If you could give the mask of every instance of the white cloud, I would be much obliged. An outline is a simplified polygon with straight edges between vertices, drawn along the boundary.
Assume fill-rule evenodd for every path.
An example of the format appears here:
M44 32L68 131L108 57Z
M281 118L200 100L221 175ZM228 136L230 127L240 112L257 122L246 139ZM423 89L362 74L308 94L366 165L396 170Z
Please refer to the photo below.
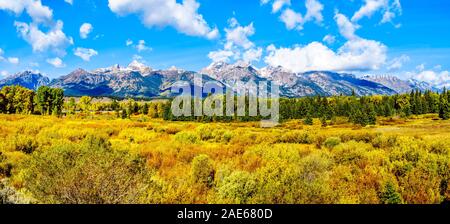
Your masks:
M335 43L336 39L336 37L332 35L326 35L323 39L322 41L328 44L330 44L330 45Z
M338 13L336 13L335 17L334 17L338 26L340 34L347 39L350 40L358 39L359 38L355 33L359 26L356 25L351 22L345 15Z
M146 46L146 44L145 40L139 40L138 44L135 47L138 51L139 52L150 50L153 50L150 47ZM127 43L128 45L128 42Z
M53 19L53 11L47 6L42 5L41 0L0 0L0 11L4 10L12 12L19 16L25 13L33 19L29 24L16 21L14 24L20 36L32 46L34 52L42 52L51 49L61 55L65 54L65 47L73 43L72 39L67 37L62 30L63 22L59 20L55 22ZM44 25L48 32L46 33L40 30L39 25Z
M79 33L80 31L80 36L83 40L84 39L88 38L88 35L92 32L93 28L92 24L88 23L83 23L80 28Z
M131 46L133 43L134 42L130 39L129 38L126 42L126 46Z
M214 62L229 62L231 57L235 55L234 54L233 51L227 50L219 50L217 51L213 51L208 54L208 58L209 58Z
M235 18L231 18L228 22L230 27L226 28L225 27L226 37L223 49L215 51L209 52L208 56L212 61L217 62L229 62L231 59L236 60L242 59L248 62L259 61L261 57L262 53L262 49L258 48L255 48L255 44L248 38L255 34L255 30L252 22L246 26L241 26Z
M313 42L304 47L300 46L296 46L292 48L272 48L268 56L265 57L265 62L272 66L281 66L294 72L303 72L317 70L322 71L326 70L333 71L355 71L378 70L382 64L383 65L386 59L386 47L378 42L369 40L359 39L346 42L344 45L335 52L319 42Z
M351 20L354 22L356 22L366 17L370 18L374 14L379 11L381 12L383 16L381 22L379 23L384 23L391 22L396 16L401 14L402 13L402 9L401 5L400 0L364 0L364 5L357 11L356 11Z
M15 22L16 29L24 40L28 42L32 47L34 52L43 52L49 50L51 50L60 55L64 55L66 47L73 44L73 40L71 37L67 37L63 31L63 21L58 20L54 26L46 33L42 32L37 26L37 25L32 23L28 25L28 24L21 22Z
M20 15L24 12L25 12L32 18L33 22L37 23L46 22L50 22L52 19L53 14L52 10L48 7L47 6L43 6L41 0L0 0L0 10L3 10L10 11L16 14L16 15Z
M450 87L450 72L448 71L441 71L441 67L440 66L436 66L435 65L433 69L427 69L425 68L425 64L421 64L416 67L416 71L408 72L406 72L406 76L420 81L424 81L429 83L436 87L441 88L446 87Z
M90 61L91 57L98 55L98 52L93 49L81 48L76 48L74 52L74 56L75 55L79 57L83 60L86 61Z
M319 24L323 22L323 17L322 12L324 8L323 4L322 4L317 0L305 0L305 6L307 10L305 16L299 13L288 7L284 10L280 16L280 20L285 23L287 29L291 30L295 29L298 30L302 30L305 23L310 21L314 21ZM279 11L285 6L291 6L291 0L274 0L272 6L272 12L274 13ZM264 5L272 1L270 0L263 0L260 2Z
M322 23L323 19L322 10L323 12L324 7L319 1L315 0L306 0L305 5L307 9L307 12L305 16L305 21L315 21L318 23Z
M55 58L47 59L46 62L50 64L56 68L62 68L66 66L63 62L59 57L57 57Z
M246 62L252 63L254 61L258 62L261 59L263 51L262 48L259 48L255 49L250 49L244 52L243 56L243 60Z
M450 87L450 72L448 71L441 71L439 72L431 70L424 70L413 76L415 77L413 78L430 83L435 86L440 88L445 87Z
M380 10L384 7L387 7L388 3L388 0L365 0L365 4L353 15L352 20L353 21L355 22L365 17L371 17L376 11Z
M225 29L227 42L226 47L228 49L232 48L234 46L243 47L244 49L248 49L254 47L254 43L247 38L255 34L255 30L252 22L247 26L240 26L240 25L235 18L231 18L229 22L230 27Z
M10 63L14 65L20 64L18 63L20 62L19 58L15 57L11 57L5 58L6 56L4 58L4 53L3 49L0 48L0 62L3 61L9 62Z
M73 0L64 0L65 2L71 5L73 5Z
M290 9L285 9L287 10L284 10L280 17L280 19L285 25L288 30L297 29L301 30L303 28L302 25L304 22L302 15L300 13L296 13L296 12Z
M272 12L274 12L274 13L279 11L282 7L286 5L290 5L291 4L290 0L275 0L272 6Z
M303 72L316 70L321 71L359 71L378 70L385 64L387 56L386 57L387 47L383 44L373 40L368 40L360 37L355 34L358 26L354 24L345 16L336 12L335 19L341 35L347 39L346 43L335 51L318 42L313 42L305 46L296 45L290 48L276 48L273 44L266 49L270 53L265 57L265 61L268 65L275 66L281 66L294 72ZM332 42L333 38L330 36L324 38L324 42Z
M1 71L0 74L1 76L5 77L9 76L9 72L7 71Z
M204 19L202 15L197 12L200 5L196 0L185 0L181 3L179 3L175 0L142 0L138 1L134 0L109 0L109 8L115 13L121 16L124 16L130 14L139 14L143 23L149 27L164 27L169 26L173 27L178 31L187 35L194 36L199 36L211 39L217 38L219 33L217 28L211 28Z
M399 57L395 57L397 58L392 59L387 68L387 69L391 71L394 70L398 70L402 68L404 63L410 61L410 57L406 55L402 55Z
M15 57L9 57L8 60L8 62L15 65L19 64L20 61L19 58Z
M424 71L425 69L425 64L421 64L417 66L416 65L416 69L419 71Z

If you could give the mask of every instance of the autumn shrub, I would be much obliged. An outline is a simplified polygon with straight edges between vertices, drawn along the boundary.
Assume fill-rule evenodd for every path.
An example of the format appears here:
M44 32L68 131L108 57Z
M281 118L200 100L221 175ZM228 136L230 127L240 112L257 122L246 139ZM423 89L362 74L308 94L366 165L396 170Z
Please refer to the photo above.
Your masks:
M324 143L324 146L330 149L332 149L341 143L341 139L338 137L330 137L326 139Z
M208 124L205 124L200 126L196 129L199 136L200 140L205 141L209 141L207 140L213 139L213 131L215 130L212 126Z
M43 203L86 204L97 204L138 203L141 198L151 183L150 176L153 172L146 167L143 159L136 155L131 154L125 151L112 150L107 140L96 136L88 136L79 144L72 144L53 147L43 151L38 151L32 154L31 158L25 163L23 173L26 189L30 191L36 199Z
M15 151L21 151L27 154L30 154L38 148L38 144L34 138L30 136L24 135L16 135L13 141Z
M202 154L195 157L192 162L191 167L191 172L192 182L196 184L199 184L204 186L211 187L214 181L214 177L215 171L214 169L212 160L206 155Z
M248 203L255 193L256 189L256 183L254 177L250 173L243 171L235 171L221 181L217 187L217 194L219 198L219 202L224 203L244 204Z
M194 144L199 142L199 137L196 132L190 131L182 131L176 134L175 135L175 140L179 142L184 143Z
M386 149L391 148L395 146L397 142L397 136L393 135L387 135L389 136L384 135L380 135L378 136L372 140L372 143L373 147L378 148Z
M333 156L335 161L340 164L345 164L362 165L366 162L367 158L366 156L366 152L372 149L372 146L368 144L354 141L350 141L350 142L343 143L337 146L332 150L333 152Z
M308 132L302 131L289 131L285 133L279 138L278 142L283 143L289 143L306 144L310 144L312 140L310 134L309 136Z
M304 158L298 164L294 164L287 162L278 161L269 163L264 167L258 170L256 174L257 179L257 192L251 202L260 203L289 204L296 203L330 203L334 200L333 193L330 189L327 183L330 169L332 164L332 160L328 155L321 152L317 152Z

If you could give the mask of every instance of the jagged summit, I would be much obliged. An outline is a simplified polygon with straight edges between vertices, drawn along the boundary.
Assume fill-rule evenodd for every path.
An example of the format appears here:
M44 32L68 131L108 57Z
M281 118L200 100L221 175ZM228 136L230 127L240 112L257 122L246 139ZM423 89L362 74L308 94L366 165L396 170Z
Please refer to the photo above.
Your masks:
M398 93L405 93L410 92L413 90L427 91L425 90L439 91L439 89L434 87L430 84L429 83L413 79L405 80L403 80L395 76L391 75L366 75L361 78L363 79L373 81L384 85L394 90Z
M136 60L133 60L127 67L128 70L137 71L138 71L144 74L148 73L152 71L152 68Z
M29 89L35 90L42 86L48 85L50 83L50 79L49 78L42 75L41 73L33 71L23 71L7 77L5 79L1 80L0 81L0 88L4 86L11 85L19 85Z
M280 95L287 97L298 97L319 95L326 96L345 94L349 95L354 91L357 95L389 94L404 93L416 89L438 91L431 84L412 79L408 80L402 80L397 77L388 75L355 77L355 75L325 71L313 71L301 73L294 73L280 66L275 67L269 66L259 69L247 62L240 61L233 64L222 62L215 62L200 71L204 81L216 81L234 89L237 83L252 81L256 82L265 81L270 81L280 86ZM174 67L164 70L154 70L140 61L134 60L126 67L115 65L105 68L101 68L90 71L79 68L68 74L52 81L38 73L27 71L10 76L0 81L0 86L11 85L20 85L32 89L36 89L40 86L45 85L62 88L65 90L66 95L79 96L83 95L100 96L139 97L149 97L170 96L170 86L179 81L186 81L192 83L197 72L187 71Z

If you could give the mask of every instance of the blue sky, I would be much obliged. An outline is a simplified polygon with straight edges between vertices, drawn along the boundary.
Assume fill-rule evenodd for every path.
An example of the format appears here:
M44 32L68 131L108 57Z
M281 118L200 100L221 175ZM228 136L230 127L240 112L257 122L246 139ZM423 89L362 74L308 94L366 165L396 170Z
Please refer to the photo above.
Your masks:
M77 68L93 69L114 64L126 65L134 59L141 61L156 69L165 69L172 66L197 71L215 61L232 62L242 60L252 63L258 67L279 65L297 72L309 70L327 70L344 71L359 74L391 74L406 78L412 77L440 85L449 81L450 59L450 2L437 0L250 0L243 1L235 0L60 0L0 0L0 72L5 76L27 69L38 70L53 78L64 75ZM86 22L93 28L83 38L79 28Z

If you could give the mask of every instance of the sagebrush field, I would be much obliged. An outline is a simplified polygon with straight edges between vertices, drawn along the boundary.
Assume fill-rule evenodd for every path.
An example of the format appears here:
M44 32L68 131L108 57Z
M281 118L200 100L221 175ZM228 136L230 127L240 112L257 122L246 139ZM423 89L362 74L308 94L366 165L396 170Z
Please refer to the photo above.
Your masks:
M276 128L266 129L260 128L258 122L204 123L192 122L173 122L149 118L143 115L120 120L113 112L109 114L82 116L71 115L61 118L50 116L18 115L0 115L0 170L2 199L19 203L276 203L442 203L450 200L450 121L439 120L435 114L415 116L408 118L379 118L376 125L363 127L348 123L346 119L337 118L333 125L323 127L319 119L315 119L312 127L299 120L286 121Z

